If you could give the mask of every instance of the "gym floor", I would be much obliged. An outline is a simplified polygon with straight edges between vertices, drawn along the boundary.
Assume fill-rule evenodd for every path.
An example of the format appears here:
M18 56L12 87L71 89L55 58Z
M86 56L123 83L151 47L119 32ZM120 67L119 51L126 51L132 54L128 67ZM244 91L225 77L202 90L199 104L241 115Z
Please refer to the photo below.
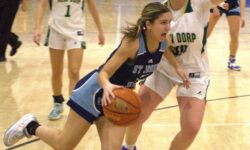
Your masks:
M190 150L250 150L250 89L250 60L250 47L249 43L250 39L250 9L246 10L246 27L241 30L240 35L240 44L237 59L242 68L241 72L229 71L227 68L229 38L228 27L225 17L222 17L208 41L208 46L211 74L211 82L208 92L208 100L203 124L199 133ZM7 56L8 61L0 64L0 97L1 101L0 110L0 138L2 139L5 131L9 125L25 114L31 112L37 116L42 124L58 128L62 128L67 116L69 108L64 106L65 109L62 120L50 122L47 118L48 114L52 107L51 88L50 78L51 72L48 48L43 46L38 47L32 41L37 1L30 1L30 6L28 12L22 12L19 10L13 26L13 31L18 34L23 42L22 46L14 57ZM120 29L124 26L126 22L135 22L141 10L150 0L138 1L140 0L98 0L97 3L105 33L106 39L106 44L102 47L98 46L97 33L94 23L89 12L86 12L86 33L87 49L85 52L81 72L81 76L83 76L104 62L111 52L116 48L122 36ZM168 148L173 138L179 130L179 112L175 96L175 89L172 92L152 115L145 124L137 144L138 150L162 150ZM93 125L77 147L76 150L100 150L100 143L95 126ZM19 141L17 149L24 150L47 150L52 149L41 141L34 138ZM67 70L67 61L65 61L64 76L64 87L63 92L65 97L68 97L67 87L68 83ZM45 38L47 27L47 14L44 18L43 32L44 30L43 39ZM0 143L0 149L7 149L1 141ZM7 52L9 53L10 47Z

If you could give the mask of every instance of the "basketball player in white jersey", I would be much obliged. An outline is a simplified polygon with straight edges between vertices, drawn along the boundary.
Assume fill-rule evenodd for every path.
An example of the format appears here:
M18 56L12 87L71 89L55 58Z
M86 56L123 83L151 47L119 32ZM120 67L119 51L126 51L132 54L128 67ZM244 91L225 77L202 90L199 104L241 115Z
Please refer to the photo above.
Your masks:
M87 47L84 40L85 34L84 32L85 20L83 12L84 8L84 0L49 0L50 8L51 9L49 21L49 29L47 37L47 44L49 48L50 52L50 57L52 69L52 84L54 103L54 108L50 113L48 117L51 120L55 120L59 119L63 110L63 103L64 99L62 95L62 84L63 64L64 54L66 50L68 57L68 65L69 87L69 96L79 78L79 74L83 56L83 50ZM44 14L44 10L47 6L48 0L40 0L38 5L36 23L34 37L34 42L38 45L40 45L41 31L42 18ZM104 42L104 35L96 5L95 0L87 0L89 10L96 24L98 29L98 33L99 45L103 46Z
M155 108L159 105L170 92L174 86L178 86L176 93L177 100L179 105L180 115L180 125L181 129L172 142L169 149L172 150L185 150L192 144L201 126L205 109L207 89L209 84L209 67L206 46L206 31L209 18L209 10L213 4L218 4L224 1L221 0L169 0L163 3L169 6L173 16L173 22L169 34L172 40L170 47L170 49L176 58L177 62L171 59L162 58L162 60L157 69L152 75L147 78L144 84L140 87L139 94L144 102L140 119L135 125L127 129L125 144L122 148L124 150L136 150L135 143L138 137L142 127L142 123L146 121ZM183 68L186 72L188 79L191 83L190 88L186 88L182 86L182 80L177 77L175 70L172 66L178 69L179 67Z
M240 27L242 27L242 29L245 25L245 5L246 1L244 0L226 0L225 3L221 4L218 6L214 6L212 10L211 8L211 13L209 21L208 33L208 37L210 35L214 28L216 24L223 14L225 14L228 22L229 27L230 39L230 43L229 48L230 50L228 62L228 69L239 71L241 70L241 68L236 62L236 55L238 50L239 42L239 37ZM227 6L227 9L222 6L226 4L230 6Z

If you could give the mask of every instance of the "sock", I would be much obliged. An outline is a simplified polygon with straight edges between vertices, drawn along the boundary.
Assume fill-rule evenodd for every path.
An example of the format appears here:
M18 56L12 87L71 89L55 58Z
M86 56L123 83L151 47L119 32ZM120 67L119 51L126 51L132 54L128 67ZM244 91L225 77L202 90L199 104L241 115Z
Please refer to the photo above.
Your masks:
M34 121L30 123L29 123L26 128L27 128L28 133L31 135L35 135L35 132L36 130L40 125L38 122Z
M135 144L129 145L125 143L125 145L124 145L126 149L130 150L134 150Z
M56 96L53 95L54 101L56 103L60 103L61 105L64 101L64 99L62 95Z
M235 60L235 56L231 55L229 56L229 60L231 63L235 62L236 58Z

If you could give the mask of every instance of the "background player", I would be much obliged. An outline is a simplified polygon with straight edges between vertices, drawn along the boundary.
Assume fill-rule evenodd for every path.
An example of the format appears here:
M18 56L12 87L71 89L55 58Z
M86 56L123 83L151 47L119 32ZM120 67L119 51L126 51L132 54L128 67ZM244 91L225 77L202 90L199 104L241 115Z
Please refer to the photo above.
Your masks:
M83 56L83 51L86 47L86 44L84 40L84 29L85 21L83 15L84 4L84 0L74 1L62 1L52 0L50 4L51 10L49 21L48 44L47 42L50 52L50 56L52 72L52 84L54 104L54 108L50 113L48 117L51 120L55 120L60 118L63 110L63 103L64 99L62 95L62 88L63 62L65 50L67 50L68 58L68 65L69 87L69 94L71 93L76 84L79 79L79 74ZM36 23L34 37L34 42L38 45L40 45L41 31L41 26L43 14L49 0L40 0L38 5ZM98 29L98 33L99 45L104 45L104 36L95 2L94 0L87 0L89 10L96 24Z
M212 8L214 9L211 9L211 13L209 22L208 31L208 36L210 36L216 24L222 15L225 14L228 22L230 35L230 46L229 44L230 53L228 63L228 68L232 70L240 71L242 69L241 68L236 62L236 55L238 50L239 44L239 35L240 27L242 27L242 29L245 25L245 5L246 1L244 0L226 0L225 3L224 4L217 5ZM222 6L226 4L228 4L225 8Z

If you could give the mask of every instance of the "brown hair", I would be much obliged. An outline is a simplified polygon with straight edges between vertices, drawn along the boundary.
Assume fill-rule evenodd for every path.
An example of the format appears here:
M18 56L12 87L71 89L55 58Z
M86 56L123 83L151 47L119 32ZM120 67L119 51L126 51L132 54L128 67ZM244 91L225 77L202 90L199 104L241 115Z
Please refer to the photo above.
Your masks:
M122 30L122 32L125 36L126 37L130 40L134 40L135 39L139 36L142 31L146 29L146 21L150 21L152 23L161 15L164 13L169 12L171 12L170 11L167 6L166 6L159 2L154 2L146 5L143 9L141 15L142 16L138 19L136 24L131 24L131 23L126 27Z

